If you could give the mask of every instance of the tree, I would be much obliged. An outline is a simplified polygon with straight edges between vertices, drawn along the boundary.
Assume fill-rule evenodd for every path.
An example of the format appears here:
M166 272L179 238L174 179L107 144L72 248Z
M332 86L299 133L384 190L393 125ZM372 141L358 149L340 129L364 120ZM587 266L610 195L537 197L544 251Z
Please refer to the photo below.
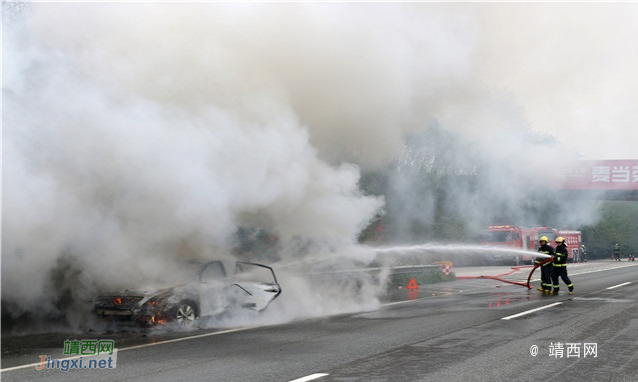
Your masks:
M587 247L589 259L602 259L611 257L613 246L617 242L621 247L621 256L625 256L629 254L638 254L638 203L631 201L610 201L602 204L600 211L601 217L597 224L580 228L583 233L583 241Z

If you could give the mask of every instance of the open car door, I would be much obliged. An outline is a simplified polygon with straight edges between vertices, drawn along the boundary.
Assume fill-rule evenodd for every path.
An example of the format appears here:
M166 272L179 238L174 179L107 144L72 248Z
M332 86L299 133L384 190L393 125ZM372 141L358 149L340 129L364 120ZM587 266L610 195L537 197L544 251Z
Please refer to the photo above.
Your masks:
M240 295L242 295L241 302L242 307L248 308L258 311L263 311L276 298L280 295L282 290L276 278L274 270L270 267L262 264L238 261L236 265L233 285L241 290Z

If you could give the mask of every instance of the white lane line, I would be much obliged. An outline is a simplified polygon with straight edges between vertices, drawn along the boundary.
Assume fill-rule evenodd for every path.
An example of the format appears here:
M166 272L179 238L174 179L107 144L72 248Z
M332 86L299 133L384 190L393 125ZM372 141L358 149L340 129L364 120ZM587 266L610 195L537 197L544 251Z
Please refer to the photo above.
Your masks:
M631 282L626 282L621 284L619 284L611 287L605 288L608 290L614 289L620 287L631 284Z
M395 302L387 303L380 304L380 307L384 307L389 306L402 304L409 303L419 300L420 299L414 299L416 300L411 300L399 301ZM422 297L421 299L423 299Z
M44 364L43 360L40 361L40 362L12 367L5 368L0 370L2 372L15 370L27 368L31 367L34 368L37 366L43 366ZM85 358L97 357L100 355L79 355L77 356L72 356L64 358L60 358L59 360L73 360ZM117 356L116 351L117 353L117 349L115 349L114 353L116 357Z
M503 320L507 320L520 317L529 314L555 306L562 304L562 302L557 302L552 304L551 304L541 307L522 312L517 314L501 318Z
M301 378L289 381L290 382L305 382L317 379L329 375L325 373L316 373Z
M582 272L578 272L575 269L572 273L572 268L568 267L570 270L570 276L576 275L587 274L606 271L613 270L621 269L633 266L638 266L638 264L630 264L632 265L627 265L612 267L604 268L602 269L584 270Z
M569 276L571 277L575 276L606 271L619 269L628 267L633 266L638 266L638 264L627 264L629 265L624 265L606 268L600 269L595 269L586 271L578 272L578 269L574 270L572 269L574 268L569 267ZM525 282L528 280L526 279L516 279L516 278L511 281L516 281ZM536 279L536 278L530 280L530 282L538 281L542 280L540 278Z
M251 327L247 327L232 329L221 331L186 337L179 338L151 343L133 346L125 348L118 348L119 352L153 346L169 343L171 343L201 338L230 333L242 331L263 327L264 326L253 326Z
M208 333L186 337L179 338L151 343L127 347L125 348L117 348L118 352L129 350L136 349L164 344L206 337L242 331L258 328L260 326L254 326L252 327L246 327ZM0 372L10 371L27 368L39 366L43 363L41 361L36 363L26 364L8 368L0 369ZM60 360L69 359L77 359L83 356L70 356L72 357L60 358Z

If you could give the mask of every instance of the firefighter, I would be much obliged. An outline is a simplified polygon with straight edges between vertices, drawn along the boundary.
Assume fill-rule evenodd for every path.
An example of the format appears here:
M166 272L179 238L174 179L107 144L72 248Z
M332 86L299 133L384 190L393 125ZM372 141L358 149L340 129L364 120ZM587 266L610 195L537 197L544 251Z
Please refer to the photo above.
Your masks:
M541 287L537 288L537 290L550 295L552 287L551 281L552 273L552 260L540 265L541 271ZM539 240L540 245L538 251L543 254L553 257L555 254L553 247L548 244L548 240L547 236L542 236ZM539 264L549 259L545 258L536 258L535 264Z
M553 284L553 294L555 295L559 293L559 277L562 278L563 282L567 285L570 295L573 294L574 289L573 284L569 278L567 272L567 267L566 260L567 262L568 253L567 246L563 237L558 237L555 241L557 245L556 246L555 254L553 264L552 282Z
M620 247L618 243L617 242L614 246L613 251L614 259L617 261L621 261L620 258Z
M584 244L582 244L581 247L581 262L587 262L587 255L586 248Z

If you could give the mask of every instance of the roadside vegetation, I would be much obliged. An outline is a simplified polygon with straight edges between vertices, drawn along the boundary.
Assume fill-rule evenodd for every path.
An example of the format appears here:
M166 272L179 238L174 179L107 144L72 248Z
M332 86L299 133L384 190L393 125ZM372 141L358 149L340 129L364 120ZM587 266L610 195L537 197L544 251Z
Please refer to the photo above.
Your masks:
M638 202L634 201L612 201L603 203L600 209L600 219L596 224L588 226L584 226L579 229L583 232L583 241L586 246L589 259L601 259L610 258L615 243L619 244L621 248L621 259L626 258L628 254L638 255Z

